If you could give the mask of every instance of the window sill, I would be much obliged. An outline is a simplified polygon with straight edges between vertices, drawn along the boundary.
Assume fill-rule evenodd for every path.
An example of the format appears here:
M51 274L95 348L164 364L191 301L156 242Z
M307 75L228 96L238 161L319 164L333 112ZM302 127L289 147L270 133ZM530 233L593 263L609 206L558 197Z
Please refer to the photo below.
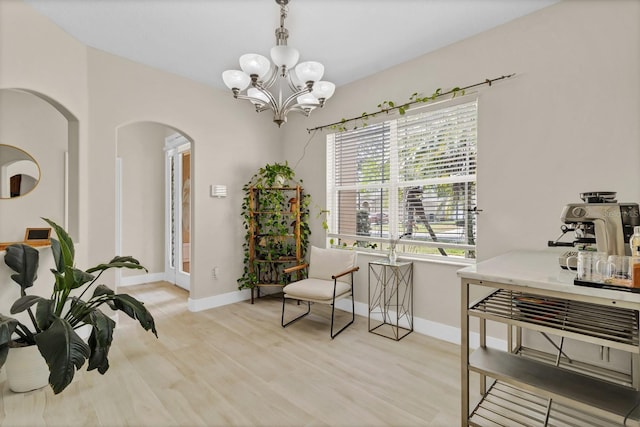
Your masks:
M444 257L413 257L409 255L398 254L398 261L408 261L420 263L430 263L450 265L464 267L475 264L477 260L473 259L450 258ZM360 251L356 250L360 255L369 256L375 258L385 258L388 257L384 254L365 251Z

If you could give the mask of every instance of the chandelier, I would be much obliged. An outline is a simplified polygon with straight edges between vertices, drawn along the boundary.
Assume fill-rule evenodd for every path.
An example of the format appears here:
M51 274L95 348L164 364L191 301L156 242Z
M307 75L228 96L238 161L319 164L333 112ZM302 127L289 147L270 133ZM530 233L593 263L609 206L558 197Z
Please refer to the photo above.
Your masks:
M289 33L284 26L289 0L275 0L280 7L280 26L275 30L276 44L270 51L272 63L264 56L252 53L242 55L239 59L241 70L228 70L223 72L222 77L227 87L232 90L234 98L248 100L254 105L257 112L272 110L274 115L274 122L280 126L287 121L287 113L295 111L307 116L317 107L323 107L326 100L332 96L335 90L335 85L327 81L321 81L324 71L324 67L321 63L312 61L302 62L296 65L299 58L299 51L287 45ZM272 94L271 88L275 89Z

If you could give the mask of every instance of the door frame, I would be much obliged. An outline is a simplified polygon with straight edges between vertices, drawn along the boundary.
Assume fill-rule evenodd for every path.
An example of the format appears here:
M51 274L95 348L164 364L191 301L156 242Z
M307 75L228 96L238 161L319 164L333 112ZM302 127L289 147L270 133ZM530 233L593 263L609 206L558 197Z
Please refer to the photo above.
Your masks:
M181 236L182 213L182 202L175 203L175 207L177 214L177 219L172 226L176 229L172 230L171 211L171 197L173 192L180 201L182 198L182 187L181 180L174 180L173 189L171 185L170 168L171 158L176 159L182 153L186 151L191 151L191 142L182 134L177 133L166 138L164 150L165 152L165 280L187 290L190 290L190 284L191 274L182 272L181 269L176 268L183 258L183 246L181 243L177 244L172 259L171 242L172 232L177 236ZM178 177L182 176L182 162L175 162L175 168L174 172ZM190 192L189 201L192 211L193 207L193 196ZM191 247L191 243L189 243L191 255L192 255Z

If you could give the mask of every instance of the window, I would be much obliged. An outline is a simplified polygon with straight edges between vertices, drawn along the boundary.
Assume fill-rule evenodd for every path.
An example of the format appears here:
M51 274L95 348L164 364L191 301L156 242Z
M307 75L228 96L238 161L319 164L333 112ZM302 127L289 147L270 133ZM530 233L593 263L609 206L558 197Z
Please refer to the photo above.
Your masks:
M329 237L334 245L355 245L363 250L387 252L390 237L402 236L397 245L397 251L408 255L427 258L436 257L475 258L476 217L474 209L476 204L477 101L459 99L434 106L430 110L404 115L397 119L367 126L360 129L327 135L327 192Z

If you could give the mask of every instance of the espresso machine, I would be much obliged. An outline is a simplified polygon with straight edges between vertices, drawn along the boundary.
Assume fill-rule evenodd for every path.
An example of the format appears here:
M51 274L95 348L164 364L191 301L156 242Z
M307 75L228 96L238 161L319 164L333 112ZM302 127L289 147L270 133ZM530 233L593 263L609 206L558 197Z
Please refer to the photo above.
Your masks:
M569 246L584 250L592 249L612 255L631 255L628 242L634 231L634 226L640 225L640 212L638 203L618 203L616 199L616 192L588 192L579 194L584 203L570 203L565 206L561 215L562 227L561 225L562 235L554 241L549 241L549 246ZM572 251L568 251L560 256L559 262L562 267L566 269L566 258L576 253ZM562 242L558 241L568 232L575 232L575 239L571 242Z

